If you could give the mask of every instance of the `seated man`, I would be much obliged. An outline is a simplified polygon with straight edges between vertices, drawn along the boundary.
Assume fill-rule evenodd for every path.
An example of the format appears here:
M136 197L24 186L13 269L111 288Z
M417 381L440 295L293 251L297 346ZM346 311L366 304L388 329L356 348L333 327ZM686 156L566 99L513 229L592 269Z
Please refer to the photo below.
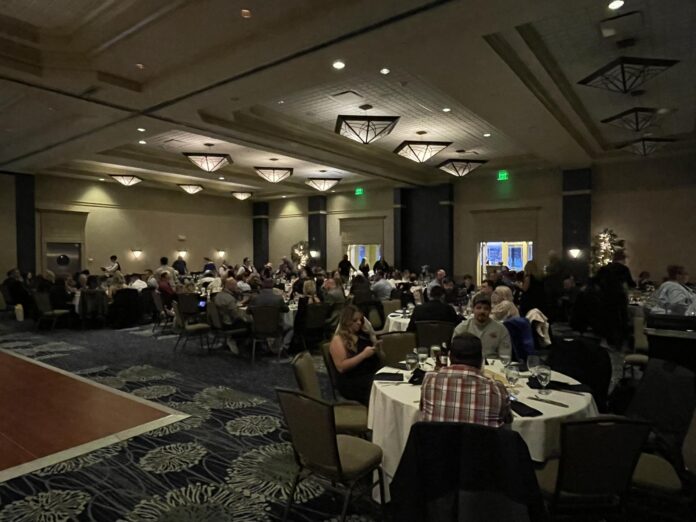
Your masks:
M165 308L172 308L172 301L178 300L177 294L171 284L171 277L169 272L165 271L160 273L159 279L158 290L161 295L161 299L162 303Z
M251 298L248 307L249 313L253 316L254 309L260 307L274 307L278 308L280 313L279 324L279 328L283 333L283 341L282 346L278 347L279 350L288 350L293 334L293 330L292 326L287 324L283 318L282 314L289 312L289 308L282 296L274 292L274 283L272 279L264 279L262 282L262 287L259 293Z
M491 308L491 302L490 297L482 293L474 295L473 302L473 316L458 325L455 329L453 334L453 338L464 333L471 333L480 339L483 349L483 357L499 358L502 354L511 357L512 353L511 341L507 330L503 324L493 320L490 318Z
M336 281L332 278L327 278L323 285L323 299L326 304L331 305L331 310L327 319L327 327L331 328L337 326L339 321L341 312L346 301L344 292L337 286Z
M431 300L419 306L415 307L406 331L416 331L416 321L438 321L449 322L455 325L459 324L460 319L453 307L444 302L445 290L440 286L434 286L430 292L430 296Z
M218 310L223 327L227 330L244 329L248 328L249 318L245 312L239 308L238 302L235 296L237 292L237 288L236 281L231 277L225 280L224 289L216 294L214 298L214 302ZM239 354L239 350L236 343L233 339L228 338L227 344L229 349L235 354Z
M473 335L465 333L452 339L450 354L450 366L443 368L438 372L427 372L422 384L420 406L421 420L429 422L455 422L472 423L492 427L500 427L511 421L510 399L504 385L482 375L481 367L483 358L481 341Z
M372 292L377 300L383 301L391 298L392 287L390 283L385 279L382 272L375 272L374 281L371 288Z

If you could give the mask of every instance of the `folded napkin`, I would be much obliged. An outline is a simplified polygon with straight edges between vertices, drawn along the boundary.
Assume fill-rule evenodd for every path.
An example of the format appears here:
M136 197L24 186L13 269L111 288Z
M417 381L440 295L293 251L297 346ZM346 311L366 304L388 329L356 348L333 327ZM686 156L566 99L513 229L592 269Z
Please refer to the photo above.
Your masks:
M421 385L424 379L425 373L427 373L423 370L419 368L418 368L413 371L411 378L407 381L411 384L416 385Z
M376 381L396 381L403 382L403 374L394 372L382 372L375 374L374 379Z
M394 364L390 364L386 367L396 369L408 371L409 369L406 363L392 363Z
M582 384L572 384L551 380L545 389L562 391L564 390L578 392L583 392L592 393L592 389L587 386ZM528 387L534 389L542 389L541 385L535 377L530 377L527 382Z
M523 403L518 401L511 401L511 408L513 412L522 417L534 417L541 416L542 412Z

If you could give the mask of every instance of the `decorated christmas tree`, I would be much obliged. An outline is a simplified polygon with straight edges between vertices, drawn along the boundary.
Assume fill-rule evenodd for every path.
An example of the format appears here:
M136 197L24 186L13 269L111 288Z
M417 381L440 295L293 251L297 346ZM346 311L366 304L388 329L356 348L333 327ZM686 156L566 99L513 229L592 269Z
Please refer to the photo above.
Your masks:
M625 240L619 238L615 232L611 229L605 229L593 237L591 251L591 259L592 273L596 274L599 269L611 262L615 253L624 249Z

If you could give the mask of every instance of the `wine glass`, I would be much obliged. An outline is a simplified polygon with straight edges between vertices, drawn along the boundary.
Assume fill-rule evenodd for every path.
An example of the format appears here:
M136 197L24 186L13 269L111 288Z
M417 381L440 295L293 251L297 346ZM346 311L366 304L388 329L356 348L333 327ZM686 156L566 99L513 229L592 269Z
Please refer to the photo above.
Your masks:
M549 383L551 379L551 368L545 365L540 365L536 367L536 377L542 388L539 393L542 395L550 394L550 390L547 390L546 387Z
M527 367L530 372L532 376L536 376L536 370L537 368L541 363L540 357L536 355L529 355L527 358Z
M506 367L511 363L511 355L509 354L499 354L500 360L503 366Z
M408 371L413 372L416 368L418 364L418 356L414 353L408 353L406 356L405 360Z
M519 366L516 362L508 365L505 369L505 376L512 389L514 389L518 381L520 376Z
M439 358L441 349L440 346L436 345L432 345L430 348L430 352L433 358L436 362L439 362Z
M419 347L417 350L417 356L420 368L424 370L424 365L426 361L429 356L429 349L426 347Z

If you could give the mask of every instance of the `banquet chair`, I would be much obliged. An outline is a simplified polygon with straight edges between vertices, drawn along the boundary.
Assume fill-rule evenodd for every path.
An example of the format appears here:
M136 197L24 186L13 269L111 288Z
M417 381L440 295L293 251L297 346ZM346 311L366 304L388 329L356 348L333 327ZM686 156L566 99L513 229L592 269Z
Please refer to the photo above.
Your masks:
M336 401L340 395L338 391L338 371L335 366L333 359L330 353L330 342L321 343L321 350L327 372L334 401Z
M276 340L283 337L283 332L280 325L281 318L279 308L274 306L259 306L248 309L253 318L252 327L252 348L251 363L255 364L255 356L256 346L258 342L265 342L270 352L269 339ZM279 347L278 354L279 358L282 351Z
M189 319L196 318L201 315L201 310L198 306L198 304L201 299L198 293L182 293L178 295L178 302L179 310L183 318L187 320Z
M400 299L391 299L382 302L384 313L385 318L390 314L393 313L402 308Z
M156 328L160 327L160 334L163 334L167 326L171 326L173 322L173 318L164 307L159 291L156 290L152 292L153 305L154 305L156 311L156 315L153 319L153 325L152 332L156 337Z
M344 433L358 435L363 435L368 431L367 424L367 408L363 405L355 401L333 402L336 429L337 433ZM295 355L291 362L298 386L301 391L310 397L317 399L323 399L321 392L319 380L316 372L311 354L307 350Z
M333 405L320 399L311 397L298 391L276 388L281 409L290 434L296 462L298 467L283 515L283 521L287 520L299 482L314 474L331 482L331 486L342 485L345 492L340 521L345 521L351 496L356 485L377 470L382 511L385 515L384 483L381 465L382 451L380 447L358 437L336 433L335 411ZM326 485L330 489L335 489Z
M408 353L412 353L416 346L416 335L412 332L392 332L381 335L379 338L382 342L381 352L383 353L383 361L385 365L394 366L403 361Z
M229 338L242 338L248 335L248 328L225 329L221 319L219 310L213 299L210 299L207 304L207 315L213 334L213 338L211 344L214 348L217 341L221 339L226 341Z
M300 322L295 330L295 334L301 343L304 350L308 350L308 340L311 343L323 340L326 328L326 323L332 309L332 305L325 303L313 303L304 305L300 304L303 308L301 313L298 307L298 314Z
M51 321L51 331L55 328L58 320L63 317L68 317L71 311L64 309L53 309L50 302L49 294L44 292L35 292L33 295L34 302L38 311L38 316L36 324L37 331L40 328L42 321L47 320Z
M79 311L82 327L84 328L88 322L99 322L101 327L104 325L108 314L108 299L105 291L98 289L84 289L80 292Z
M140 317L140 306L139 293L136 289L130 288L122 288L114 293L112 303L109 307L109 318L111 326L117 329L129 327L138 324Z
M182 349L185 347L190 337L198 337L200 343L201 349L205 349L203 342L204 337L205 339L207 348L209 349L209 345L208 334L211 328L209 324L205 323L190 323L184 318L180 312L178 302L173 300L172 307L174 314L174 324L179 333L177 340L174 347L174 352L183 338L184 340Z
M417 342L419 347L429 347L434 345L441 346L444 342L449 346L453 333L455 325L451 323L442 321L416 321Z
M536 471L541 491L550 498L549 506L552 516L565 514L608 514L613 511L618 514L623 513L625 497L629 490L632 477L642 448L650 431L650 423L616 416L602 416L595 418L561 423L561 458L548 460L542 469Z

